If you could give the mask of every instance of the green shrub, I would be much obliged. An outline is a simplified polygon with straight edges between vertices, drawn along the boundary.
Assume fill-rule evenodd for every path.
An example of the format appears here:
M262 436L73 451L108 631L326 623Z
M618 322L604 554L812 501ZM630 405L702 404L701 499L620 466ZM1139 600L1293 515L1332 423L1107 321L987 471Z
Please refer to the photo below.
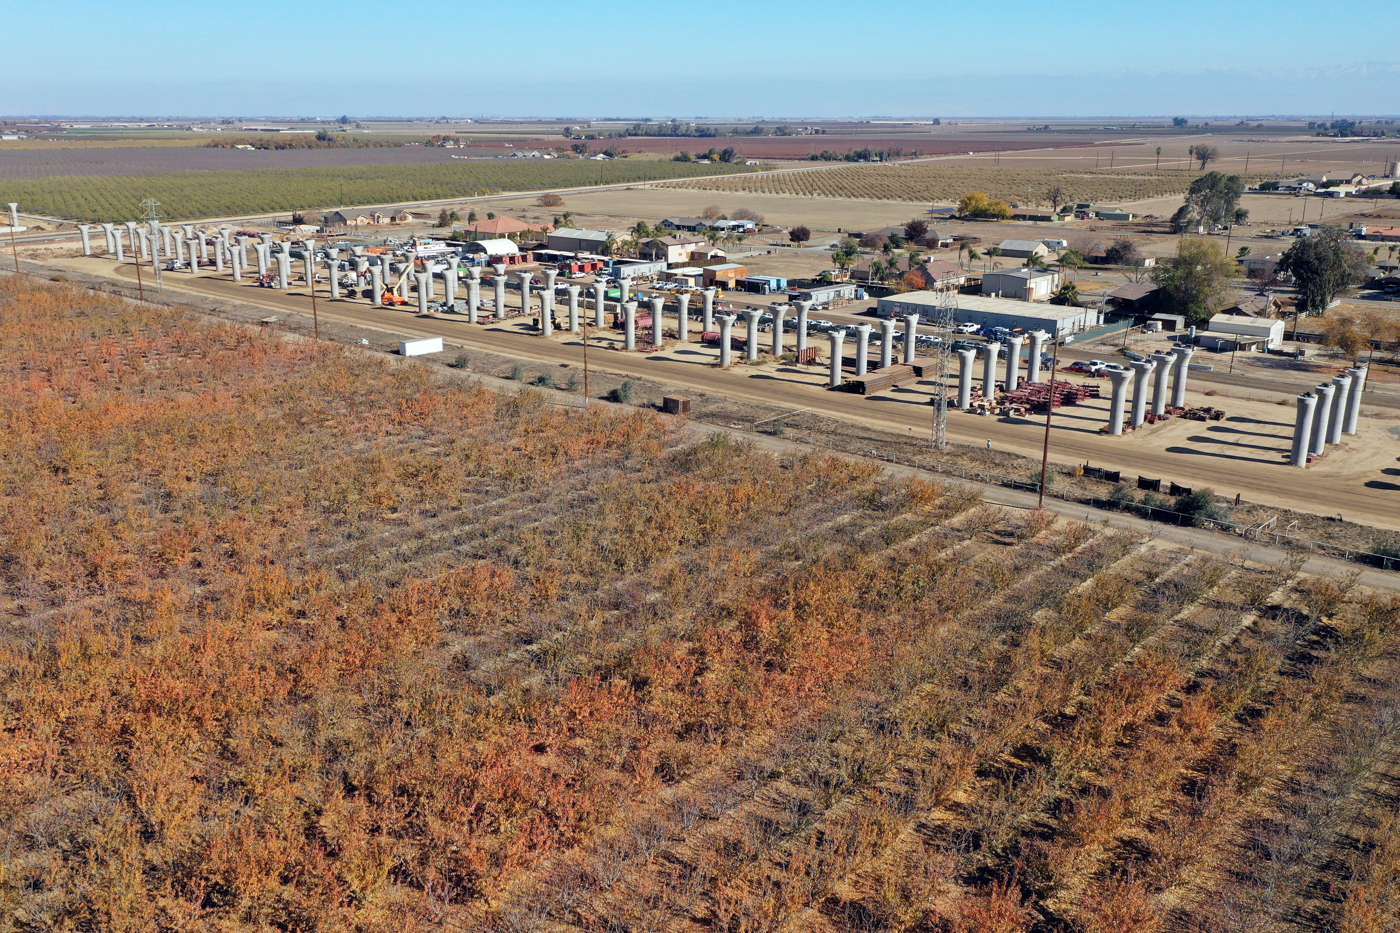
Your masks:
M1189 518L1189 525L1200 526L1213 522L1223 522L1229 520L1229 512L1215 504L1213 491L1209 489L1202 489L1177 498L1172 507L1178 514Z
M1119 484L1110 492L1108 498L1113 508L1121 510L1135 503L1135 497L1132 491L1125 485Z
M634 403L636 386L632 380L628 380L623 382L620 386L610 391L607 396L607 400L614 402L625 404L630 404Z
M470 366L470 359L466 353L460 353L451 361L446 365L458 369L468 369Z
M555 386L555 380L552 374L545 373L536 375L531 381L533 386L552 388Z
M513 366L509 379L516 381L524 381L524 372L523 368L519 363Z

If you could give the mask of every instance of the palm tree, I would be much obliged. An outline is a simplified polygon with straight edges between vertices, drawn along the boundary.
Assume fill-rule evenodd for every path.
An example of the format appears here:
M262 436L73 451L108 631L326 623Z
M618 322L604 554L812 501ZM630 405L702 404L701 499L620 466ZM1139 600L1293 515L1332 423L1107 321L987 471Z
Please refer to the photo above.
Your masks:
M879 259L875 259L871 261L870 270L870 278L877 281L883 281L886 274L886 268L884 263Z
M971 265L971 263L976 262L981 256L978 250L970 246L969 245L967 252L968 264Z
M1058 262L1062 270L1066 270L1070 271L1072 275L1079 269L1085 265L1085 260L1082 254L1072 248L1064 252L1059 258Z
M1158 146L1156 149L1156 163L1154 166L1154 171L1160 169L1160 156L1162 151L1162 147Z
M1029 269L1046 268L1045 260L1039 255L1032 254L1025 259L1025 267Z
M617 238L613 233L609 232L606 236L604 242L605 254L609 256L613 255L617 245Z
M1002 255L1002 250L998 247L994 246L988 248L985 252L986 257L994 259L996 257ZM984 262L984 272L986 267L985 260ZM1000 267L998 263L995 267Z
M963 258L969 247L967 242L960 240L958 244L958 263L961 268L966 268L963 264Z

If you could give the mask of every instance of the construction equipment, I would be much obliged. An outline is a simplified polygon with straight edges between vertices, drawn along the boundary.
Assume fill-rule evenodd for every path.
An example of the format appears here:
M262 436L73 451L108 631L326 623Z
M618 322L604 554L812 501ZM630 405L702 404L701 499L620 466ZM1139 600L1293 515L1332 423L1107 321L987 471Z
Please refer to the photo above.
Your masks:
M277 277L269 272L256 277L255 284L260 287L269 288L277 288Z

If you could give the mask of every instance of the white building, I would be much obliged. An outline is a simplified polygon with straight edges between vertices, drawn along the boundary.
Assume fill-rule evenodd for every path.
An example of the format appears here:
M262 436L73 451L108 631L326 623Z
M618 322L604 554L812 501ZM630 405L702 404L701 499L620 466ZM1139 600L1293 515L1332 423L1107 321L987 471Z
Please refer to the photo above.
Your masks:
M1218 314L1211 317L1208 323L1208 333L1199 336L1208 339L1222 335L1233 337L1248 338L1251 342L1262 341L1263 346L1272 349L1281 345L1284 339L1285 323L1282 319L1257 318L1240 315Z
M983 327L992 326L1029 330L1041 329L1055 336L1069 336L1102 324L1102 312L1096 309L1031 303L1000 298L954 294L952 298L956 305L953 315L953 323L973 323ZM924 320L932 320L948 292L914 291L879 299L876 310L878 317L902 317L911 313L919 313Z
M984 274L981 287L982 294L1023 301L1045 301L1052 297L1060 284L1060 272L1042 269L1019 268L1021 269L999 270Z

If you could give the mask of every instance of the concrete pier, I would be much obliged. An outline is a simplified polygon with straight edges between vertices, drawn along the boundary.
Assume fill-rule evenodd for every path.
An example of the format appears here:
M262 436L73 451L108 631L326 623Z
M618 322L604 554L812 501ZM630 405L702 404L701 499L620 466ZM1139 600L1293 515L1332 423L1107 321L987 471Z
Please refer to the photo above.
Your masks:
M467 286L468 318L470 323L478 323L479 317L481 280L478 275L468 279Z
M866 374L868 367L868 344L872 326L866 322L856 326L857 349L856 354L856 376L862 376Z
M579 313L581 288L578 284L571 284L566 287L567 301L568 327L569 333L578 333L580 329Z
M595 281L592 288L594 317L594 326L601 329L605 326L605 284L601 281Z
M1119 436L1123 433L1124 414L1127 385L1133 374L1129 371L1123 370L1109 370L1108 375L1112 383L1108 433L1113 436Z
M796 347L799 354L803 353L808 348L808 329L811 305L811 301L799 301L795 303L798 310L796 334Z
M1318 399L1314 414L1314 418L1310 445L1311 453L1315 456L1321 456L1325 451L1330 421L1333 399L1337 387L1330 382L1326 382L1315 387L1314 392Z
M1014 391L1017 387L1020 359L1020 351L1023 340L1020 336L1013 336L1007 339L1007 359L1004 385L1007 392Z
M720 352L719 363L720 367L725 369L729 368L732 362L732 328L736 319L734 315L722 314L717 317L720 325Z
M82 243L83 252L85 256L92 256L90 232L92 227L87 224L79 224L78 227Z
M916 356L917 340L917 329L920 318L919 313L912 313L905 316L905 338L903 352L903 362L909 364L913 362Z
M714 299L716 295L716 289L713 287L702 289L702 326L703 332L713 332L714 328Z
M1195 351L1194 347L1179 346L1174 350L1176 357L1176 363L1172 388L1172 406L1178 408L1185 408L1186 401L1185 394L1189 368L1189 362Z
M625 335L625 343L624 347L626 351L636 351L636 341L635 324L637 301L626 301L621 304L624 317Z
M973 376L977 351L969 347L956 351L960 361L957 407L965 410L970 407Z
M430 273L422 272L414 273L417 290L417 297L418 313L424 315L428 314L428 303L429 299L428 286L428 281L430 278Z
M658 294L650 298L650 303L652 310L652 343L659 348L664 344L664 296Z
M984 362L983 379L983 395L989 402L994 400L996 396L996 373L997 361L1002 345L998 342L987 342L982 349Z
M547 287L541 292L540 323L540 331L542 336L547 338L553 335L554 316L555 308L553 291Z
M522 313L527 316L531 313L531 285L533 276L533 272L519 272L518 276L520 283Z
M842 370L843 356L842 346L846 333L844 329L836 328L828 332L830 340L830 364L829 387L834 388L841 386L843 382L843 374Z
M285 291L289 291L291 286L291 259L287 254L283 253L277 256L280 284L280 288Z
M115 257L118 262L125 262L124 241L125 231L121 229L113 229L113 239L115 246Z
M444 274L444 282L445 300L449 308L454 310L459 286L459 272L455 259L449 259Z
M1151 411L1155 415L1160 416L1165 414L1167 406L1169 381L1170 375L1175 362L1175 357L1171 353L1155 352L1150 357L1155 364L1152 405Z
M893 344L897 323L892 317L880 321L881 333L880 368L884 369L892 365L893 359Z
M1297 411L1295 423L1295 431L1291 454L1291 464L1297 467L1306 467L1309 452L1313 421L1317 399L1310 391L1297 396Z
M1334 392L1332 410L1329 416L1328 443L1336 445L1341 442L1352 377L1348 372L1333 376Z
M1133 392L1130 424L1134 427L1140 426L1144 423L1148 409L1149 384L1150 376L1157 364L1151 360L1145 361L1134 361L1129 364L1133 374Z
M682 292L677 296L678 306L678 341L682 343L688 342L688 331L689 325L688 306L691 296L688 292Z
M784 344L784 326L785 310L780 308L772 311L773 327L771 345L771 353L775 360L780 360L785 351Z
M374 266L369 269L371 280L371 306L377 308L382 306L383 283L382 272L380 266Z
M1029 333L1030 344L1026 382L1034 384L1041 382L1041 361L1044 351L1044 344L1049 334L1042 330L1036 330Z
M503 320L507 317L506 308L506 277L502 272L498 272L493 278L495 314L496 320Z
M758 323L762 312L755 308L746 308L744 312L747 327L746 334L746 360L755 361L759 359L758 335Z
M1359 416L1359 408L1364 387L1367 370L1366 366L1358 366L1347 369L1347 374L1351 376L1351 384L1348 396L1343 427L1343 433L1350 435L1356 435Z

